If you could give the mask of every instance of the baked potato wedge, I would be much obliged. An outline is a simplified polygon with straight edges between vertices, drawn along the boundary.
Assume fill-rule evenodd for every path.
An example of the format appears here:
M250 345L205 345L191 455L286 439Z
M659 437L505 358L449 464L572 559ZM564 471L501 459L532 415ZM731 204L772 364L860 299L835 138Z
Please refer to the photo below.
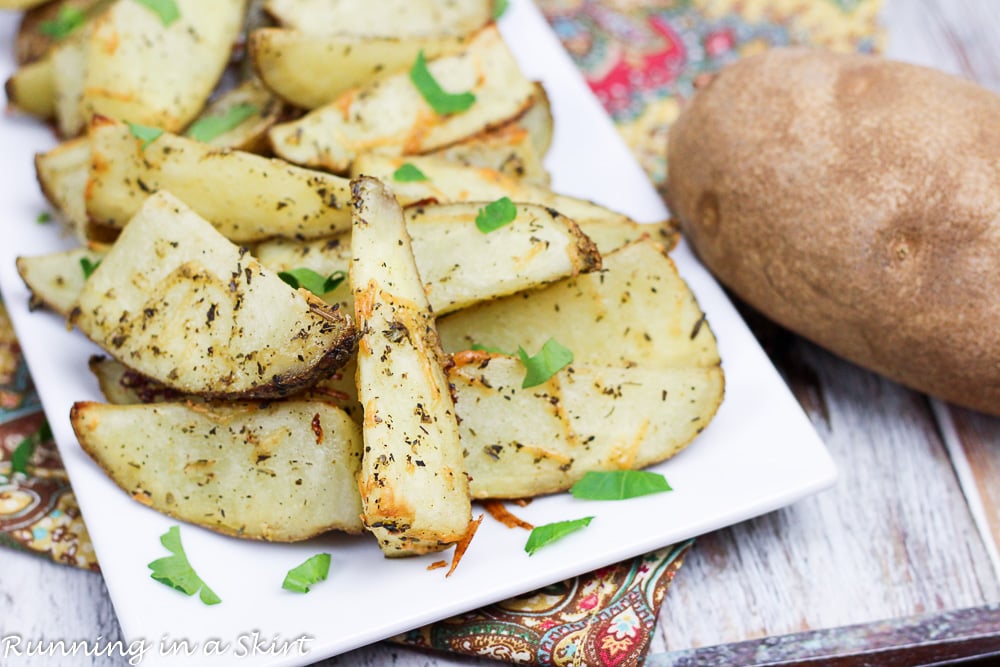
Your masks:
M205 107L196 120L186 131L186 135L218 148L226 148L259 154L270 153L267 131L287 114L287 106L255 77L246 80L237 86L226 91ZM204 126L211 122L223 121L222 131L217 133ZM202 132L212 136L206 140L201 137Z
M36 176L43 194L49 202L58 212L61 219L81 242L86 241L86 230L88 222L85 200L85 192L90 170L91 155L89 138L81 137L64 142L47 152L36 154L35 161Z
M102 260L107 251L105 247L80 247L69 250L36 256L22 256L17 258L17 269L20 276L31 292L31 309L44 307L64 317L68 317L82 290L87 278L82 265L89 262L89 266L94 266Z
M247 243L277 236L308 238L330 235L350 229L349 181L333 175L304 169L249 153L222 149L185 137L164 133L143 148L143 141L135 136L126 124L99 117L91 123L92 166L87 187L86 207L91 221L118 228L124 226L153 191L168 190L209 221L226 237L237 243Z
M442 364L444 359L434 326L434 319L413 257L402 211L391 192L378 180L363 177L351 182L354 194L353 256L350 275L360 336L358 351L358 396L364 408L364 453L359 481L365 527L375 535L385 556L395 557L439 551L465 536L471 520L470 499L454 406Z
M174 0L178 13L176 20L166 21L140 2L118 1L88 24L90 30L86 40L84 88L80 104L84 124L97 114L176 132L188 125L201 111L229 61L232 47L241 33L246 0Z
M421 154L440 148L512 120L526 110L532 102L533 86L524 76L496 28L492 26L481 30L461 53L436 59L427 64L428 71L442 89L449 92L472 93L476 99L466 111L443 114L436 113L406 72L398 73L345 93L332 102L316 109L297 121L276 125L269 133L273 148L277 155L293 163L323 168L336 173L346 173L359 152L374 151L394 155Z
M554 121L548 96L542 84L536 81L534 84L533 103L517 121L528 131L535 146L536 152L540 159L545 157L551 145L554 131Z
M245 251L226 240L210 225L172 195L162 191L150 196L85 284L70 319L81 331L126 365L181 392L217 397L271 398L293 394L346 363L355 346L356 332L349 318L304 290L293 290Z
M359 427L340 409L317 400L262 403L169 403L124 406L85 402L75 404L69 418L81 446L123 491L135 500L169 516L235 537L281 542L300 541L331 530L361 533L360 505L355 478L360 467L362 441Z
M50 0L24 13L19 24L14 46L15 60L19 67L41 59L57 44L108 5L111 0Z
M399 37L438 34L469 34L492 19L492 0L381 0L374 2L363 0L266 0L265 9L284 27L320 34L350 34L354 35Z
M28 10L41 5L49 0L0 0L0 10Z
M86 129L86 122L82 102L87 83L88 59L89 43L91 39L95 21L90 21L63 40L51 50L48 56L39 63L51 60L52 74L52 83L54 92L53 109L58 133L64 138L74 138Z
M56 88L55 65L53 58L47 56L19 68L5 83L5 93L8 101L23 112L44 120L52 118L56 115Z
M511 178L518 179L526 183L548 187L550 178L529 131L516 120L503 126L480 134L439 150L433 151L428 155L440 157L467 166L491 169Z
M475 344L511 352L522 346L528 350L539 349L550 336L572 351L576 363L615 366L642 366L651 368L706 367L718 365L720 361L715 339L694 297L661 246L644 238L603 257L604 271L564 279L547 287L478 305L439 319L438 328L444 348L451 353L467 350Z
M725 385L721 366L669 368L595 366L575 363L558 372L543 384L523 390L525 368L517 358L483 352L463 352L455 355L456 365L449 370L448 379L454 389L467 470L471 478L470 487L473 498L519 498L566 490L588 470L638 469L665 460L684 448L708 425L721 402Z
M251 32L248 44L249 54L256 72L265 85L289 103L307 109L314 109L335 100L349 90L407 69L411 66L420 51L428 60L456 54L468 47L469 38L465 35L375 36L344 33L322 34L277 28L265 28Z

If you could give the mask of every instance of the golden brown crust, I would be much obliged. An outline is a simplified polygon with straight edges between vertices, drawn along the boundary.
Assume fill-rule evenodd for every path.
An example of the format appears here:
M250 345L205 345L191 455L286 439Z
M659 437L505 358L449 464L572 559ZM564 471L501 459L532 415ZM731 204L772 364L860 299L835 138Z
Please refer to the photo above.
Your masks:
M697 94L670 134L668 202L702 259L716 275L746 301L781 324L851 360L909 386L985 412L1000 414L1000 271L1000 97L972 83L928 69L866 57L787 49L749 58L725 70Z

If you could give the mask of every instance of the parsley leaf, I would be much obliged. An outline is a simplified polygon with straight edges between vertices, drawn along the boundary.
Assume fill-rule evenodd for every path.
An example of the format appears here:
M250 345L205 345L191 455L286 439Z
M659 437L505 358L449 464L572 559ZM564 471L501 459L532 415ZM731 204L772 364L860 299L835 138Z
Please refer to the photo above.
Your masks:
M229 108L224 115L203 117L195 121L188 129L186 135L200 142L208 142L232 130L259 111L258 106L248 103L242 103Z
M64 5L60 8L55 20L50 20L42 21L39 26L39 32L57 41L62 40L85 23L86 19L86 12L76 6Z
M311 557L300 565L288 571L281 587L292 592L309 593L311 585L326 580L330 567L331 557L329 553L321 553Z
M590 516L579 519L557 522L535 527L529 536L524 548L527 553L532 555L540 549L572 533L587 527L594 517Z
M99 266L102 260L99 260L93 263L88 257L82 257L79 259L81 267L85 279L88 279Z
M495 20L499 19L506 11L508 8L509 0L494 0L494 5L492 17Z
M421 170L411 163L404 163L393 172L393 180L400 182L409 182L424 181L428 180L426 176Z
M527 372L522 384L522 388L529 388L542 384L548 380L560 370L573 362L573 353L550 337L544 344L541 350L535 356L529 356L525 350L519 346L518 351L518 356L526 368Z
M662 474L647 471L625 470L615 471L589 471L571 487L570 491L573 497L590 500L621 500L670 491L672 490Z
M159 138L163 133L162 129L142 125L129 122L126 122L133 136L142 141L141 148L144 151L149 144Z
M180 18L180 12L174 0L134 0L156 14L165 26L168 26Z
M410 79L427 102L437 114L444 115L462 112L470 108L477 98L472 92L454 93L449 93L442 89L429 70L422 49L409 71Z
M277 275L294 289L302 287L319 296L335 290L347 277L344 271L336 271L325 278L314 270L303 267L281 272Z
M185 594L191 596L200 591L200 600L207 605L215 605L222 601L196 573L191 566L184 552L178 526L173 526L160 537L161 544L174 555L156 560L148 564L151 574L151 578Z
M51 213L47 212L42 212L37 216L36 221L39 224L45 224L51 222L52 218Z
M510 198L506 196L488 204L479 210L476 217L475 223L478 229L485 234L496 230L514 221L517 215L517 208Z

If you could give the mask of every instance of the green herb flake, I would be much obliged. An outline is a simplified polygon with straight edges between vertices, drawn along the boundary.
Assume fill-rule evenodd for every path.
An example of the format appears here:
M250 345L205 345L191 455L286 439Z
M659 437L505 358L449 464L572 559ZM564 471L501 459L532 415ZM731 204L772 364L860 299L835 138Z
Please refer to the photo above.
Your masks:
M173 555L153 561L148 564L151 574L151 578L163 584L190 596L200 591L200 600L207 605L219 604L221 600L196 573L190 564L185 554L181 541L179 527L173 526L160 537L161 544Z
M52 221L52 217L51 213L47 212L43 212L38 215L36 219L36 223L41 224L46 224Z
M421 170L411 163L404 163L393 172L393 180L400 182L411 182L424 181L428 180L426 176Z
M547 524L535 527L529 536L524 548L527 553L531 556L540 549L567 536L588 526L594 517L589 516L583 518Z
M35 438L30 436L23 439L13 452L11 456L11 474L18 473L28 475L27 466L36 449L37 442Z
M437 114L444 115L462 112L468 110L477 99L472 92L454 93L449 93L442 89L429 70L422 49L409 71L410 79L427 102Z
M493 11L492 16L494 20L498 20L505 13L508 8L509 0L494 0Z
M615 471L589 471L571 487L570 492L574 497L589 500L622 500L670 491L672 490L664 476L655 472L630 470L619 470Z
M329 572L331 557L329 553L320 553L308 559L300 565L288 571L282 585L283 589L295 592L304 593L310 592L310 586L326 580Z
M55 19L43 21L39 24L39 32L57 41L63 40L86 22L86 12L80 8L68 5L63 5L60 9Z
M529 356L525 350L519 346L518 355L527 371L522 384L523 389L533 387L544 383L559 371L574 361L573 353L550 337L544 344L541 350L535 356Z
M475 223L478 229L485 234L496 230L513 222L517 215L517 208L510 198L506 196L488 204L479 210L476 217Z
M174 0L134 0L156 14L160 19L164 26L168 26L180 18L181 14Z
M132 135L142 141L141 150L145 150L147 146L161 136L165 132L161 129L128 122L126 122Z
M509 356L516 356L512 353L495 347L486 346L478 344L474 344L471 346L471 350L476 351L480 351L487 352L493 354L501 354Z
M294 289L302 287L319 296L323 295L336 289L347 277L344 271L336 271L325 278L320 274L309 268L302 267L278 273L278 277Z
M79 259L81 267L85 279L89 279L92 274L101 264L101 260L93 261L86 257L82 257Z
M186 135L200 142L209 142L234 129L260 111L258 106L248 103L242 103L229 108L222 116L209 116L198 119L188 128Z

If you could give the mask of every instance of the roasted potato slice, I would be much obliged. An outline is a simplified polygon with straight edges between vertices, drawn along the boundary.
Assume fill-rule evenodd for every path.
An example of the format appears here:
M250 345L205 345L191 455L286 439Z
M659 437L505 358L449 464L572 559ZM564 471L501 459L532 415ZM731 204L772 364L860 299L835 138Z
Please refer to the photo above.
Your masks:
M127 494L140 503L173 517L236 537L281 542L300 541L333 529L361 533L360 504L355 480L360 467L362 441L359 427L340 409L316 400L264 403L207 403L196 405L177 403L123 406L86 402L75 404L69 417L81 446Z
M57 44L97 13L109 4L111 0L54 0L45 3L26 12L20 22L15 42L15 59L19 66L40 60Z
M86 84L89 44L93 31L93 20L71 34L52 49L47 59L51 59L54 90L54 112L58 133L65 138L75 137L86 129L86 120L82 104Z
M572 351L576 362L582 364L663 368L718 365L719 357L715 339L695 298L660 245L645 239L604 256L604 271L565 279L544 288L472 307L440 319L437 326L445 349L452 352L468 350L474 343L511 352L521 346L529 350L539 349L550 336Z
M36 154L35 161L36 176L43 194L50 203L58 212L63 221L81 241L86 241L86 228L88 221L85 202L85 192L90 170L91 155L89 138L82 137L64 142L47 152Z
M631 223L628 217L590 201L557 194L548 189L523 182L492 169L465 166L437 156L419 156L395 157L367 152L357 159L352 169L352 173L370 175L390 184L400 203L405 206L432 201L439 203L448 203L460 201L491 201L506 196L517 202L532 203L553 208L581 225L590 220ZM426 180L402 182L394 179L393 174L404 163L412 164L426 176Z
M369 35L337 34L321 34L276 28L265 28L250 33L249 54L256 72L267 87L292 104L307 109L314 109L335 100L346 91L409 68L421 50L428 60L459 53L468 46L469 38L464 35L392 36L377 37Z
M224 119L231 118L238 121L233 127L209 139L206 143L217 148L228 148L253 153L270 153L270 146L267 136L268 130L287 113L286 105L264 86L260 80L254 77L223 93L206 107L185 134L192 136L192 131L196 130L199 121L219 118Z
M17 258L17 269L22 279L31 291L31 308L45 307L67 318L80 295L87 277L81 265L86 261L92 266L101 261L106 253L106 248L79 247L74 249L37 256Z
M23 66L14 73L5 83L5 93L9 102L24 112L42 119L49 119L54 117L56 113L56 86L55 63L52 57L45 57L34 62Z
M366 0L266 0L265 9L283 26L306 32L398 37L437 34L469 34L489 21L492 14L492 0L380 0L373 2Z
M353 257L350 278L361 337L358 349L358 394L364 409L364 455L359 480L366 528L376 536L384 554L393 557L438 551L463 538L471 520L470 499L454 406L442 365L444 359L434 326L434 320L413 257L402 211L391 192L378 180L362 177L352 183L354 195Z
M626 245L639 240L645 236L649 236L652 240L662 245L666 252L672 251L680 239L680 232L675 221L669 220L661 223L645 224L628 221L593 219L585 219L577 223L580 228L594 243L602 255L610 253Z
M534 86L533 103L519 119L519 123L527 129L535 146L536 152L539 158L544 158L551 146L554 130L554 121L549 100L546 91L541 83L535 82Z
M173 196L163 191L150 196L85 284L70 318L85 334L126 365L177 390L206 396L267 398L287 395L302 389L346 363L355 346L356 332L349 318L304 290L293 290L242 249L229 242L210 225Z
M96 117L90 130L92 161L86 204L90 220L114 227L123 227L153 191L168 190L213 224L222 234L234 242L246 243L276 236L307 238L330 235L350 229L349 181L329 174L307 170L245 152L224 150L184 137L165 133L144 147L126 124Z
M479 32L464 51L456 55L439 58L428 63L430 73L445 91L475 94L474 104L463 112L440 115L433 110L406 72L398 73L346 93L294 122L276 125L269 134L276 154L292 162L342 173L346 172L357 155L364 151L375 151L395 155L426 153L503 124L520 115L532 102L533 86L524 76L496 28L492 26Z
M455 393L461 436L473 498L517 498L566 490L587 471L642 468L671 457L692 441L710 422L722 400L724 381L720 366L659 369L646 367L604 367L573 363L541 385L522 390L525 367L515 358L481 352L465 352L455 355L456 364L447 375Z
M429 154L471 167L480 167L494 170L508 177L520 180L526 183L547 187L550 179L530 133L517 120L498 128L485 132Z
M92 29L87 39L84 89L80 104L84 122L98 114L177 132L189 124L202 109L228 63L232 47L241 32L246 0L174 0L179 13L178 18L168 23L139 2L117 2L87 25Z

